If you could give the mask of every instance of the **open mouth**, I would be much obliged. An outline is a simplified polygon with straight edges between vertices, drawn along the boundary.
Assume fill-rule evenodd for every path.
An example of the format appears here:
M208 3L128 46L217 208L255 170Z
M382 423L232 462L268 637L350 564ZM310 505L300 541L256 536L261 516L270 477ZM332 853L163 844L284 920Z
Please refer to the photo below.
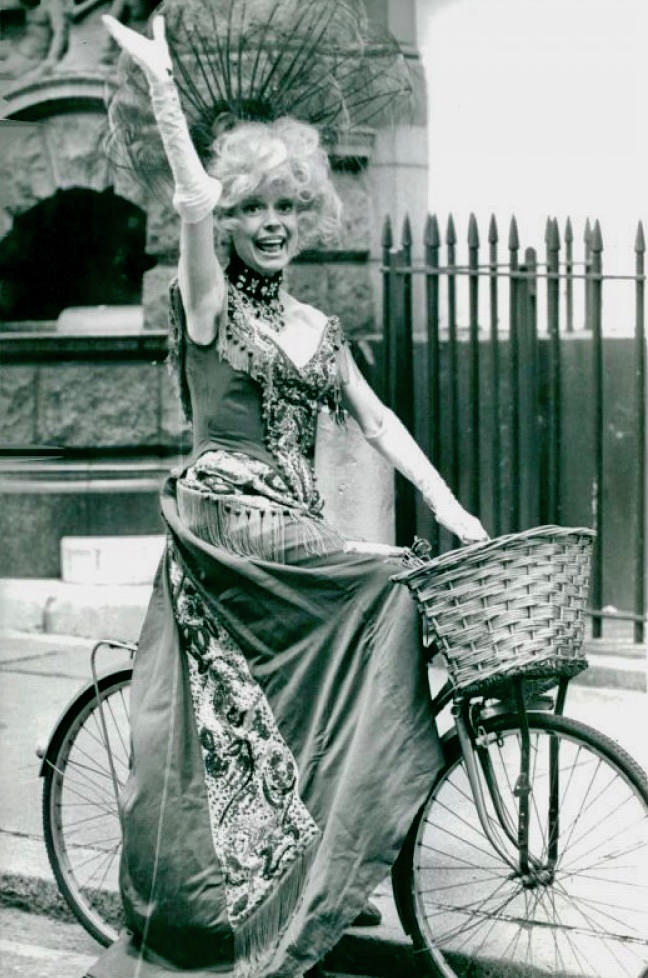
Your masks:
M265 239L255 241L255 246L257 250L263 254L270 256L273 255L278 255L282 253L286 242L284 238L267 238Z

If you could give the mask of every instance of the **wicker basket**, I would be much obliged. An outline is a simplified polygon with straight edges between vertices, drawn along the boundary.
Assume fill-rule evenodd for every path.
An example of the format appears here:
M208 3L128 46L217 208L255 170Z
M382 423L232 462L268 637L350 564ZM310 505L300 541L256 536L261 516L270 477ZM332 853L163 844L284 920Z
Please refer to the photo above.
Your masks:
M588 529L545 526L448 552L393 578L407 584L415 595L423 620L424 642L442 652L456 693L469 695L487 692L494 696L504 681L519 676L540 681L578 673L588 665L581 654L584 632L584 618L594 531Z

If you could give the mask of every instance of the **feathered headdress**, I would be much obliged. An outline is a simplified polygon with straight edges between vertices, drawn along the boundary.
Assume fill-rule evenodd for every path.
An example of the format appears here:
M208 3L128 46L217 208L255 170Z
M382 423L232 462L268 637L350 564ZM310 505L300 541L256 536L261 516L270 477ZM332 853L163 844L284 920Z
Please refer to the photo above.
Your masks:
M164 14L176 82L195 145L205 161L215 138L237 120L271 121L287 115L317 126L326 141L347 130L385 122L397 112L401 118L409 103L412 87L406 62L394 37L369 22L362 0L165 0L155 12ZM127 164L148 188L168 180L169 171L151 111L147 86L142 73L126 54L119 61L120 83L109 105L110 135L107 146L112 160Z

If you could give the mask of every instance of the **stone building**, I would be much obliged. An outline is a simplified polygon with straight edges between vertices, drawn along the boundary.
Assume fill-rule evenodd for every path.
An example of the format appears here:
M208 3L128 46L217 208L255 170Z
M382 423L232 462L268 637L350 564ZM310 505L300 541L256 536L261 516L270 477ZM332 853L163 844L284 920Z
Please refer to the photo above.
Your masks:
M1 474L0 534L3 540L0 576L58 577L60 572L59 546L61 537L160 532L156 494L162 477L188 449L191 439L165 366L167 289L178 256L176 215L155 200L147 200L126 174L110 170L99 146L105 125L105 96L114 80L115 51L101 26L100 15L108 11L142 28L155 3L144 0L24 0L0 0L0 89L4 119L0 134L0 442L5 448ZM304 254L292 269L290 286L296 295L341 318L351 338L374 333L379 314L378 264L382 218L389 212L398 222L406 212L423 214L427 192L425 102L417 53L414 0L369 0L370 15L398 36L411 66L418 98L408 124L359 132L332 153L336 182L345 204L344 238L337 251ZM343 526L389 538L389 493L377 494L369 526L355 523L353 467L360 465L353 436L334 447L328 431L319 465L325 489L331 486L341 452L346 477L343 492L330 501Z

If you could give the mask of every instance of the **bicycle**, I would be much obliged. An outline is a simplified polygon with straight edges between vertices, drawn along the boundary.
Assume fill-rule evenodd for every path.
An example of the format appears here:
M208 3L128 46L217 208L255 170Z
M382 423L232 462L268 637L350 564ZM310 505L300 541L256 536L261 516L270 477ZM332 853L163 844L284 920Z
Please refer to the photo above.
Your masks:
M487 975L499 978L644 976L648 958L648 778L636 762L605 734L563 715L569 679L587 665L579 654L592 531L545 527L430 558L419 548L409 569L396 577L412 588L423 614L424 640L440 648L451 677L431 701L434 719L450 704L455 725L443 737L445 761L411 827L391 874L398 915L417 952L417 973L446 978ZM48 855L61 892L83 926L104 945L116 938L120 918L115 869L120 848L117 796L129 769L127 690L132 666L99 677L95 664L99 648L137 650L124 642L107 641L96 644L91 659L93 678L64 712L43 755L43 818ZM489 645L478 644L486 623ZM561 598L556 602L556 575L560 580ZM566 554L559 567L555 550Z

